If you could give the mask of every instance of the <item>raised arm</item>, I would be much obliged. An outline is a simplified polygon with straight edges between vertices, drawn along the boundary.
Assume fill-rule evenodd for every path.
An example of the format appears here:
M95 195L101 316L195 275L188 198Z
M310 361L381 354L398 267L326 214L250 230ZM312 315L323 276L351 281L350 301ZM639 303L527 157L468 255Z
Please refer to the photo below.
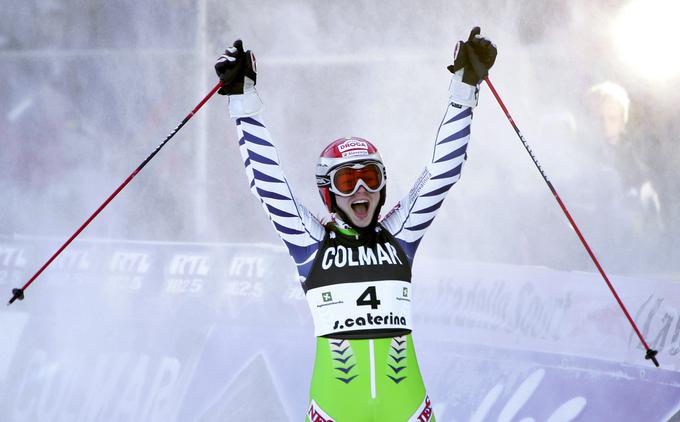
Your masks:
M470 129L472 118L472 109L477 105L478 85L487 75L482 73L489 70L495 60L496 49L489 41L479 36L479 28L474 28L467 42L460 42L457 47L453 65L448 68L453 74L449 89L449 101L434 143L432 157L410 191L386 216L381 223L400 243L411 262L426 230L430 226L450 189L460 178L463 165L467 158L466 150L470 136ZM473 68L472 59L483 66L482 70Z
M261 115L263 105L255 89L256 75L255 59L250 51L244 53L240 39L221 56L215 67L224 87L218 93L229 96L229 106L230 116L235 119L240 152L244 163L251 191L261 202L275 229L287 247L297 266L299 275L306 277L325 233L324 227L305 207L296 200L281 168L278 155Z
M408 194L400 200L380 223L399 240L411 263L418 246L426 230L433 221L447 194L451 187L459 180L463 165L467 157L466 151L470 135L470 126L472 118L472 106L465 106L450 101L437 134L432 153L432 157L418 178ZM452 81L452 86L460 82Z

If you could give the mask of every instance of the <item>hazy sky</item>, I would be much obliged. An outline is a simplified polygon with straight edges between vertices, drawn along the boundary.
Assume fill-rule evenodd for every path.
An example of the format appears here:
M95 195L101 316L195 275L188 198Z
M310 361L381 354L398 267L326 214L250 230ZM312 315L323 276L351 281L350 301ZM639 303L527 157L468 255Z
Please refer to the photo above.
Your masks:
M313 171L317 155L329 141L348 134L369 138L381 148L389 173L387 208L405 194L427 159L445 103L453 45L475 24L498 45L499 53L491 78L552 181L602 258L619 271L665 272L674 264L670 254L677 229L678 188L670 164L677 156L676 122L672 117L679 98L667 88L678 78L675 72L662 81L645 78L620 56L611 33L624 1L595 6L590 2L438 1L414 2L209 1L97 2L61 2L56 0L7 4L2 19L0 66L6 75L2 99L2 202L3 233L65 236L74 230L132 171L216 82L212 66L215 57L237 37L257 53L259 68L258 88L266 105L265 118L278 145L283 164L298 197L314 212L323 212L314 184ZM538 264L567 268L591 268L559 209L487 88L482 86L466 168L423 244L425 251L474 260ZM215 97L96 221L84 235L100 237L202 241L277 241L256 199L250 196L224 99ZM597 114L590 108L586 94L592 85L608 79L624 86L632 100L627 135L639 161L648 164L662 210L652 210L638 198L626 199L628 186L621 186L618 174L627 164L611 164L601 156Z

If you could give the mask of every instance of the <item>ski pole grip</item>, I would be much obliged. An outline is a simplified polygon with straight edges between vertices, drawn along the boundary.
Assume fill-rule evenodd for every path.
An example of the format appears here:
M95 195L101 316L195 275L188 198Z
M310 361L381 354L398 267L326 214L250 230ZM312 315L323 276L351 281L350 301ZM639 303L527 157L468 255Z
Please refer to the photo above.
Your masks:
M482 64L480 60L472 47L465 42L464 46L466 50L468 59L478 77L480 78L479 81L480 83L487 78L488 74L488 69L484 66Z

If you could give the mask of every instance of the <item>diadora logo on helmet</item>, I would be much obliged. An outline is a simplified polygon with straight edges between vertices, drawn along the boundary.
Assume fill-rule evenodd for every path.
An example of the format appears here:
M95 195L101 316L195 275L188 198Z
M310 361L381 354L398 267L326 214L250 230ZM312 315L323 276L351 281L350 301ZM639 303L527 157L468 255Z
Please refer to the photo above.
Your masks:
M356 139L349 139L342 143L338 145L337 148L340 153L343 153L347 151L359 149L368 151L368 146L367 142Z

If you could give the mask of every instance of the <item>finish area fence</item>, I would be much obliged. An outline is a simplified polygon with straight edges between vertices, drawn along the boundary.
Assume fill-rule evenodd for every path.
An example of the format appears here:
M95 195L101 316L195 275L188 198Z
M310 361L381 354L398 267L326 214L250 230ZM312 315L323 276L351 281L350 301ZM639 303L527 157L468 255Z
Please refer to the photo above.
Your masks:
M202 244L83 240L75 242L26 293L26 299L0 311L0 421L291 421L304 419L315 344L310 316L290 258L282 247L258 244ZM545 268L462 262L421 257L414 267L413 293L414 337L423 375L439 421L597 421L677 421L680 403L680 285L671 281L611 277L651 346L659 351L660 370L644 359L644 354L622 313L597 274L557 271ZM0 290L8 296L59 243L60 239L0 238Z

